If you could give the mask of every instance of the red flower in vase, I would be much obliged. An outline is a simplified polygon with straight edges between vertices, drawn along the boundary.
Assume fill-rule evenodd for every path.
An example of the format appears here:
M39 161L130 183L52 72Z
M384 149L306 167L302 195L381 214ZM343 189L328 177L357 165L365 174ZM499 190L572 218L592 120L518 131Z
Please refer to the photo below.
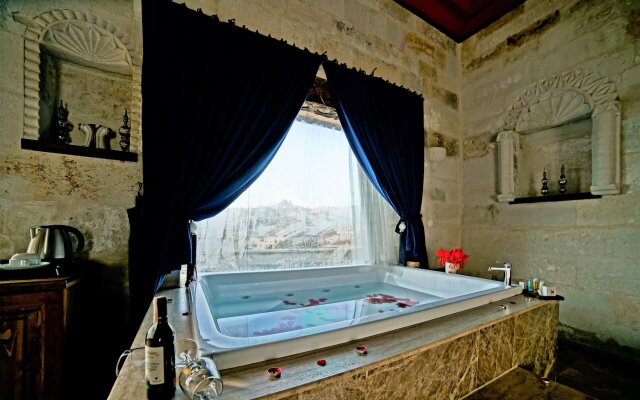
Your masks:
M450 250L438 249L436 253L438 257L438 265L444 266L447 262L458 266L457 270L462 270L464 262L466 262L470 257L466 254L465 254L462 248L455 248Z

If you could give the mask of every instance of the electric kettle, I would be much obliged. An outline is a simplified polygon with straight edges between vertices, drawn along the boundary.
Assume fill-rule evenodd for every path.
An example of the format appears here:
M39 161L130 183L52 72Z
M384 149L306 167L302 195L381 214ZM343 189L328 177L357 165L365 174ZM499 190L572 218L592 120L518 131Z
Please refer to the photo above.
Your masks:
M35 228L31 228L30 233L31 239L26 253L36 253L40 255L41 259L47 261L64 259L69 260L73 257L73 249L70 234L76 237L78 244L75 251L81 251L84 247L84 238L81 232L74 227L62 225L48 225Z

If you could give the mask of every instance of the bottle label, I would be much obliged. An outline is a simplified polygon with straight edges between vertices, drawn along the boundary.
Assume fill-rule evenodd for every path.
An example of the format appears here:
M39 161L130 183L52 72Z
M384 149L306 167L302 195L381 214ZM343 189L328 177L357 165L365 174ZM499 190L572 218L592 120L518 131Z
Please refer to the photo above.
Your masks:
M145 346L145 378L149 385L157 385L164 384L164 351L163 347L153 347Z

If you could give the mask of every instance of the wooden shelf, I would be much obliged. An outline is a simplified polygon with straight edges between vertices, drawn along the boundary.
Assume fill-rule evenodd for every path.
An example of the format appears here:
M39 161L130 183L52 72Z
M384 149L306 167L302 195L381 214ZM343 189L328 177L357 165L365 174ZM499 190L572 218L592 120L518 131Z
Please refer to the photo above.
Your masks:
M30 150L47 152L74 155L87 157L109 159L115 160L137 162L138 158L138 154L137 153L95 148L90 148L82 146L68 145L22 138L21 141L21 148Z
M568 194L561 194L544 196L530 197L517 198L513 201L509 202L509 204L522 204L531 203L550 202L571 201L576 200L597 199L603 197L599 195L594 195L590 193L570 193Z

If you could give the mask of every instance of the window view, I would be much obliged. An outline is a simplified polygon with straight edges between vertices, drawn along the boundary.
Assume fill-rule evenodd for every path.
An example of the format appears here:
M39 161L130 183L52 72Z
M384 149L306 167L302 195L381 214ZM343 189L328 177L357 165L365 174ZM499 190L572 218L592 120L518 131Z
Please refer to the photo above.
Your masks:
M225 210L212 218L198 222L197 262L199 271L232 271L299 268L355 264L394 263L397 256L397 237L393 230L398 219L394 211L380 196L361 171L342 131L297 121L292 126L283 144L271 163L253 185Z

